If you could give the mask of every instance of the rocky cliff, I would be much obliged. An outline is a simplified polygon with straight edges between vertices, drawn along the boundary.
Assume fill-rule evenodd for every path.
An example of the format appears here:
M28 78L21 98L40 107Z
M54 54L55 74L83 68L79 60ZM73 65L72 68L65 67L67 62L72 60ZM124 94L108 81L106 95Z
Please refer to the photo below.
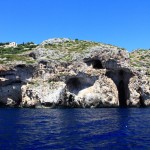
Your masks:
M37 47L30 51L17 54L16 58L21 57L26 58L21 61L19 60L7 61L0 65L0 102L1 106L15 107L34 107L39 108L43 107L54 108L66 107L73 108L85 108L108 107L143 107L150 106L150 78L149 65L145 65L139 66L140 63L144 63L144 56L147 60L145 62L149 61L150 55L149 50L140 52L140 56L138 56L139 52L135 51L129 54L125 49L106 44L87 41L73 40L65 38L63 39L50 39L43 42ZM137 62L133 60L142 57L143 60ZM6 60L4 54L3 56L1 60Z

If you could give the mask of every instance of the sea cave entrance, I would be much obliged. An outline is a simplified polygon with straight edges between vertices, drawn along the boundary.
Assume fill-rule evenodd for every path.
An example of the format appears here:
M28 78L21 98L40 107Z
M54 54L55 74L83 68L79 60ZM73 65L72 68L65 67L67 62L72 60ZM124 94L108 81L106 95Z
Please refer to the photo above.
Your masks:
M126 107L126 92L125 85L122 79L119 83L118 88L117 86L118 90L119 102L119 103L121 107Z
M70 92L75 94L78 93L79 90L82 89L82 81L81 83L82 80L78 78L74 77L70 79L67 81L67 87Z
M132 77L132 73L128 71L122 70L108 70L106 74L106 76L112 79L116 85L118 90L119 106L122 107L127 107L127 101L130 97L130 94L128 86L130 78Z

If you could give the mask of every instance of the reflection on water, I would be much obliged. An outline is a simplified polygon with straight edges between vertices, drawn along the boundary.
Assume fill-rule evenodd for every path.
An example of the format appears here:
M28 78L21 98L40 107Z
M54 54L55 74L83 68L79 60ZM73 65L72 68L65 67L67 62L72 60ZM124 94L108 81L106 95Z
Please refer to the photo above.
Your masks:
M127 109L111 108L107 109L105 108L103 109L0 109L0 149L33 149L31 148L38 149L44 148L47 149L89 149L94 148L117 149L148 149L150 146L150 119L149 115L150 111L149 109L144 109L140 108L134 109Z

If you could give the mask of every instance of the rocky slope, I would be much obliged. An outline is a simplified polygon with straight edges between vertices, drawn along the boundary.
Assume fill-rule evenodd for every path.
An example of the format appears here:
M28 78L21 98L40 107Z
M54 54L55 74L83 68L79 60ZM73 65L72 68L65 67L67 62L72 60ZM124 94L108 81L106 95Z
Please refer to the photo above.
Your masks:
M31 107L42 108L40 107L51 108L58 108L62 107L77 108L113 107L131 107L150 106L150 83L148 59L150 56L149 50L145 51L141 53L143 61L137 61L140 63L144 63L141 68L136 62L134 65L134 59L137 60L139 52L135 51L130 54L124 49L114 46L106 44L87 41L73 40L65 38L63 39L50 39L43 42L38 46L34 50L19 54L17 56L21 56L26 58L29 62L15 60L1 65L0 70L0 102L1 106ZM6 59L4 55L2 59Z

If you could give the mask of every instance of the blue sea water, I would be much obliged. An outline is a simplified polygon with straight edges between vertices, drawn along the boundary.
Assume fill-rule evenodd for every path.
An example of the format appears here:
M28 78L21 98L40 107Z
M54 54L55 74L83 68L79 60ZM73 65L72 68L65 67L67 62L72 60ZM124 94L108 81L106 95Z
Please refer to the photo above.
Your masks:
M150 149L150 108L110 108L88 109L12 109L0 108L0 150L27 150L34 149L32 150L40 149L38 150L45 149L88 149L115 149L123 150L132 149L137 149L141 150Z

